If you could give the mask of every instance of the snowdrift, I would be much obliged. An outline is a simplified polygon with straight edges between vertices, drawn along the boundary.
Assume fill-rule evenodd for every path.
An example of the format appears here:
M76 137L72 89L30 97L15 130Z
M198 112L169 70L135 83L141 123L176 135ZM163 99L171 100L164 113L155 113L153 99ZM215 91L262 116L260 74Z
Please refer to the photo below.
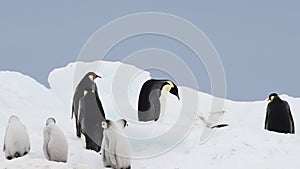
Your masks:
M15 72L0 72L0 123L1 127L0 136L4 136L5 130L9 116L14 113L19 116L21 121L25 124L29 133L31 142L31 151L27 156L10 161L5 160L4 153L0 153L0 168L15 169L25 168L29 169L56 168L95 169L103 168L101 155L84 149L80 139L75 137L74 123L71 119L71 104L72 96L76 86L85 73L92 70L103 77L96 81L103 106L108 118L115 120L121 118L129 119L129 126L126 131L134 150L132 168L145 169L184 169L203 168L210 169L231 168L280 169L284 168L291 169L297 169L300 165L300 161L296 159L300 154L299 122L300 118L300 99L281 94L281 98L289 102L294 118L296 129L296 135L288 135L269 132L263 130L267 101L247 102L238 102L227 100L225 102L223 117L220 123L226 123L230 126L221 129L211 130L212 134L206 142L199 141L206 124L200 119L206 119L211 111L213 96L183 86L179 87L181 99L179 102L173 95L168 95L165 117L162 122L142 124L136 123L137 115L137 101L139 92L143 83L150 78L149 72L143 71L131 65L123 64L119 62L93 62L87 63L79 62L71 63L65 67L53 70L49 75L50 90L46 88L28 76ZM46 161L43 155L42 146L42 130L46 120L50 116L56 117L58 125L66 135L69 145L69 159L67 164ZM0 146L4 146L2 140Z

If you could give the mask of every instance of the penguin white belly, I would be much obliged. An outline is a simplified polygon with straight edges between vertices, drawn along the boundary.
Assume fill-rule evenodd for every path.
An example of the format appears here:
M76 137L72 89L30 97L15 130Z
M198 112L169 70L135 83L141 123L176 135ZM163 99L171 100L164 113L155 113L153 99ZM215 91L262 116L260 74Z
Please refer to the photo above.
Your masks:
M117 159L118 164L121 166L130 166L131 160L130 162L131 150L132 152L130 144L127 138L125 137L127 136L121 136L119 141L117 142L119 143L116 147L116 154L118 154Z
M161 92L161 96L159 97L160 103L160 112L159 121L162 122L163 122L164 115L166 108L166 101L169 90L169 88L170 87L167 86L163 87L163 88Z

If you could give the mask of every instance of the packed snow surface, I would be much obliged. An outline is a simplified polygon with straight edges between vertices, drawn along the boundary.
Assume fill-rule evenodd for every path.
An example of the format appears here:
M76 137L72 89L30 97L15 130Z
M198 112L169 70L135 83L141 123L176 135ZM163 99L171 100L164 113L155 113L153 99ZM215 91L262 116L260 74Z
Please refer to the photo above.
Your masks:
M5 159L4 152L0 154L0 168L14 169L103 169L101 154L84 149L81 140L75 136L74 122L71 118L71 104L72 96L76 86L85 73L93 70L103 78L96 80L98 90L107 118L114 120L124 118L129 121L129 125L125 132L131 140L133 150L132 169L139 169L225 169L299 169L300 141L298 124L300 124L300 99L284 95L279 96L289 102L295 123L296 135L288 135L265 131L264 127L265 113L267 100L252 102L240 102L225 100L223 109L218 112L212 112L212 102L213 96L179 85L181 100L170 94L168 96L164 119L156 123L149 123L143 124L137 123L137 102L140 89L143 83L150 78L150 73L139 69L131 65L123 64L119 62L92 62L88 63L78 62L71 63L65 67L53 70L49 76L50 89L48 89L31 78L20 73L4 71L0 73L0 135L2 139L0 146L3 147L6 128L10 115L17 115L26 127L30 137L31 149L28 155L10 161ZM42 131L48 117L55 117L57 124L66 135L69 146L69 156L67 164L47 161L44 157L42 147L43 140ZM222 123L229 124L228 127L212 130L205 127L208 123L216 123L211 125ZM221 121L204 121L211 113L220 113L217 117L222 116ZM204 130L212 133L206 141L200 140ZM165 135L167 137L158 137Z

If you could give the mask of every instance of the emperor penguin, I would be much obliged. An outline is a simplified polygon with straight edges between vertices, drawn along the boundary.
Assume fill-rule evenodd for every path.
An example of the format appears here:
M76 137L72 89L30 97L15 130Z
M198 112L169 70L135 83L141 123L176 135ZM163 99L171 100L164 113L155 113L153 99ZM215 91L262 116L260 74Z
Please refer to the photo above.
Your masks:
M10 160L16 158L26 155L30 150L30 142L28 134L26 128L22 123L17 116L13 115L9 117L8 127L7 125L4 141L3 152L4 150L5 154L6 159Z
M95 93L99 93L98 92L96 83L93 81L97 78L101 78L101 77L93 72L88 72L82 79L77 86L73 97L72 108L72 114L71 118L73 118L73 116L75 116L76 132L77 137L81 138L80 137L81 135L80 130L81 132L81 126L79 122L78 121L78 113L79 101L83 96L83 90L87 88L89 88L93 89ZM97 102L101 102L100 101L98 94L96 95Z
M99 99L95 90L90 88L88 88L83 90L83 95L84 95L79 101L79 122L81 125L81 135L85 148L91 150L98 152L100 151L103 137L103 129L98 123L105 120L105 114L100 99Z
M46 125L43 130L43 138L44 136L43 149L45 158L49 160L50 161L63 162L67 162L68 156L68 145L67 140L64 134L56 124L56 120L53 118L48 118L46 122Z
M162 116L165 111L166 102L166 98L168 93L169 92L177 97L179 101L180 98L178 94L178 89L177 87L172 81L168 80L164 80L150 79L145 82L142 87L139 95L138 106L138 120L143 122L152 121L152 120L156 121Z
M131 157L132 149L129 141L125 134L123 129L127 126L127 121L123 119L117 120L119 121L114 122L110 120L103 121L100 126L104 129L103 134L104 136L102 144L102 158L104 166L104 167L108 167L116 169L130 169L131 167Z
M269 95L269 99L268 100L270 101L267 106L267 109L265 121L265 129L271 131L277 132L279 133L283 133L288 134L286 133L294 134L295 130L294 123L292 115L288 102L281 99L276 93L273 93Z

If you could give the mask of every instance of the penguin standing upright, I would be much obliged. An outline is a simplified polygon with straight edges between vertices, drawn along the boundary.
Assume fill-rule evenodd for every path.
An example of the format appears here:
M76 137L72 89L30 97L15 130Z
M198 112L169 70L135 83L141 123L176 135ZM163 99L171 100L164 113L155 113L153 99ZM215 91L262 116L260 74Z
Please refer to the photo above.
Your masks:
M59 128L56 124L56 120L53 118L48 118L46 122L46 125L43 130L43 135L44 139L43 148L45 158L51 161L62 162L67 162L68 156L68 145L67 140L64 134Z
M9 160L23 156L27 154L30 150L30 142L29 137L27 131L25 127L22 123L17 116L14 115L10 116L8 126L7 125L4 141L3 151L5 151L5 157Z
M123 130L127 125L127 121L123 119L121 119L115 122L109 120L103 121L100 126L104 129L103 134L104 136L102 144L102 158L104 166L105 167L110 167L116 169L130 169L131 167L131 153L132 151L130 143Z
M78 121L78 113L79 101L83 96L83 90L87 88L90 88L94 90L96 94L96 98L99 103L100 101L98 95L96 83L93 81L97 78L101 78L101 77L93 72L88 72L82 79L77 86L73 97L72 108L72 119L74 115L75 116L76 132L77 137L81 138L80 137L81 135L80 131L81 131L80 127L81 128L80 124Z
M172 81L168 80L162 80L150 79L145 82L142 87L139 95L138 106L138 120L143 122L152 121L152 120L157 121L162 115L165 111L165 107L167 94L169 92L174 95L177 96L178 100L180 99L178 93L178 89L177 87Z
M90 149L99 152L101 148L101 145L103 137L103 129L98 123L105 120L105 114L100 100L97 95L96 91L90 88L88 88L83 91L84 96L80 99L79 104L79 122L81 125L81 131L83 139L85 146L86 149Z
M280 98L277 93L273 93L269 95L269 100L270 102L268 103L266 116L265 123L265 129L271 131L282 133L289 133L294 134L295 132L294 123L290 108L288 102L285 101Z

